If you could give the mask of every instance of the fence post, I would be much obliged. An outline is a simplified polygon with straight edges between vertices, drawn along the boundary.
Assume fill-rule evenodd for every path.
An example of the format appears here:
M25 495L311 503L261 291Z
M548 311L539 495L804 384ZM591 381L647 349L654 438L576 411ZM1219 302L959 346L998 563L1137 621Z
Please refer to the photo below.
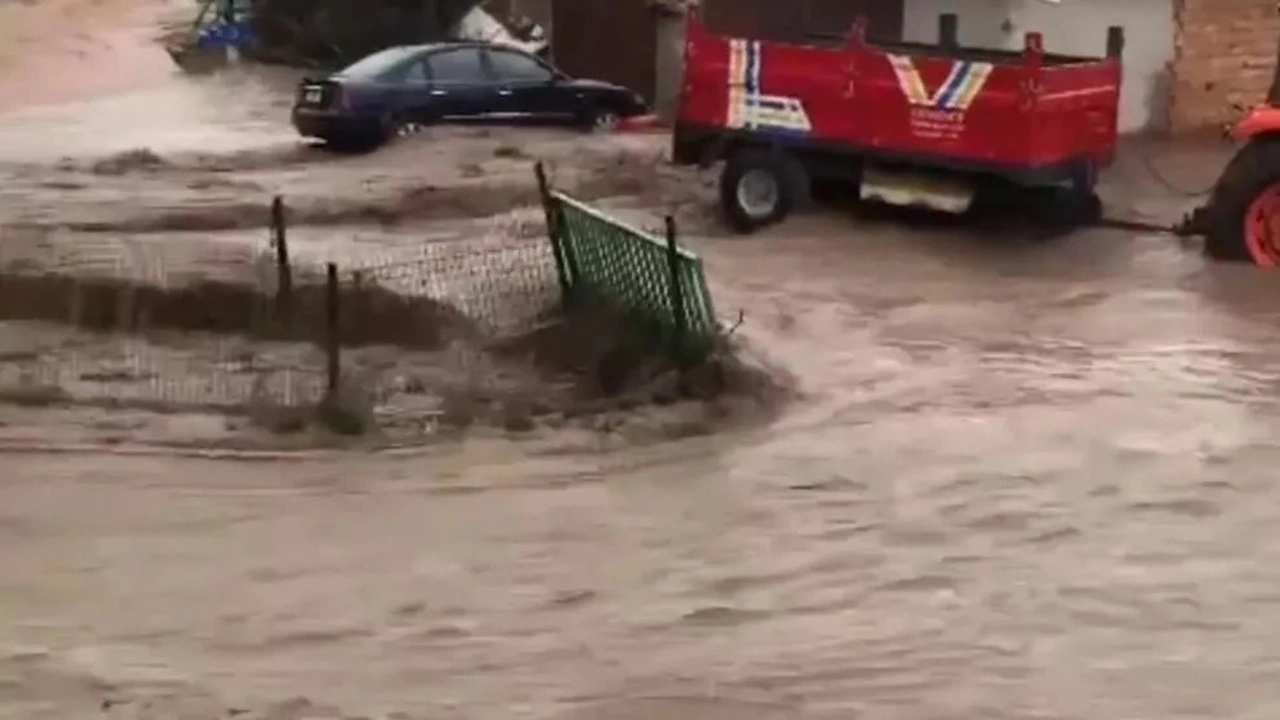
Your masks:
M288 320L292 305L292 275L287 240L287 224L283 199L278 195L273 198L271 209L271 219L272 241L275 251L277 271L276 306L276 315L278 320Z
M339 325L340 311L340 290L336 263L330 262L327 266L326 299L326 323L324 343L327 361L327 396L332 399L339 390L341 370Z
M552 194L543 163L539 160L535 165L535 172L550 242L552 247L561 293L562 303L566 311L570 303L572 285L565 253L563 236L559 222L560 218L556 210L555 200Z
M954 49L959 46L958 35L958 16L954 13L944 13L939 16L939 46L946 49Z
M670 299L674 322L671 349L682 365L686 355L687 323L683 284L681 278L679 249L677 239L676 223L673 216L667 214L665 222Z
M1122 57L1125 47L1125 34L1123 26L1109 26L1106 38L1107 57L1119 59ZM1272 98L1269 94L1268 99Z

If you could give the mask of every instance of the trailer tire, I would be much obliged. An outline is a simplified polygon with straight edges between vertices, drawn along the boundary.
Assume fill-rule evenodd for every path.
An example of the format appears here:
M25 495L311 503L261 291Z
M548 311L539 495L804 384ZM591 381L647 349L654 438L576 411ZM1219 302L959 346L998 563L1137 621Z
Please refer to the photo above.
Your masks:
M809 177L802 163L790 153L778 149L751 148L735 152L727 159L720 180L720 201L727 220L736 232L746 234L782 221L796 208L804 204L809 195Z
M1280 267L1280 237L1269 239L1265 228L1270 218L1271 224L1280 225L1280 217L1268 218L1269 213L1280 216L1280 139L1269 137L1253 138L1238 151L1225 168L1213 191L1205 221L1205 254L1216 260L1234 262L1249 262L1262 267Z
M1056 234L1095 225L1102 219L1103 209L1100 198L1092 192L1081 192L1073 188L1059 187L1055 188L1042 188L1026 191L1020 204L1029 214L1029 218Z
M1103 219L1104 209L1101 199L1096 192L1096 188L1098 176L1098 167L1092 160L1078 162L1072 173L1071 196L1071 201L1078 223L1083 226L1090 226L1095 225Z

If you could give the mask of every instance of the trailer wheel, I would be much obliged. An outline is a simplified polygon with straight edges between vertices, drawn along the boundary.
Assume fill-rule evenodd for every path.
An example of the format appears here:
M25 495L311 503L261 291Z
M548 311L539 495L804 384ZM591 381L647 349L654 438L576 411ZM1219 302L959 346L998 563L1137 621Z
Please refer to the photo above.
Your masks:
M733 154L726 163L720 179L720 199L722 208L730 225L739 233L748 233L782 221L808 196L809 179L803 165L793 156L783 151L762 149L746 149Z
M1070 184L1034 190L1032 209L1035 217L1058 231L1069 230L1096 225L1102 218L1104 209L1101 200L1095 191L1097 172L1095 164L1088 161L1080 161L1072 168Z
M1271 268L1280 266L1280 142L1271 138L1255 138L1240 149L1227 166L1217 184L1210 202L1205 229L1205 253L1213 259L1226 261L1251 262L1260 267Z
M1091 191L1081 191L1069 187L1037 189L1031 192L1026 202L1032 218L1053 230L1060 232L1096 225L1104 215L1101 199Z
M1104 209L1101 199L1096 192L1098 173L1097 165L1092 161L1080 161L1072 172L1071 195L1071 200L1078 223L1085 226L1094 225L1103 219Z

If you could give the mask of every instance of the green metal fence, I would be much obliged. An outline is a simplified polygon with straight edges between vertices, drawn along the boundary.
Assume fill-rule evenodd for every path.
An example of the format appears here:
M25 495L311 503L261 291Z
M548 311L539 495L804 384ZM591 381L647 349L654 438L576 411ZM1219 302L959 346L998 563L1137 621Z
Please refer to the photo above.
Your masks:
M691 251L678 247L673 220L667 217L667 237L661 238L630 226L560 192L547 191L544 195L562 289L568 301L592 297L610 302L652 327L680 359L697 360L710 351L719 330L701 259Z

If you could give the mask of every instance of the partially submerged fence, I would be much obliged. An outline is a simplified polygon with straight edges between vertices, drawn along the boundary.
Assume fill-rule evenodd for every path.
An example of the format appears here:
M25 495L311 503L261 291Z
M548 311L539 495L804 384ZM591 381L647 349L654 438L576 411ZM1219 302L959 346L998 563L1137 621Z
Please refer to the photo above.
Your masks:
M536 170L543 193L546 233L492 229L487 236L425 242L369 260L315 265L292 256L282 200L273 202L270 251L244 253L237 280L166 279L164 260L121 246L117 274L83 275L71 267L0 273L0 320L39 322L0 324L0 401L37 401L49 391L48 401L209 408L231 413L261 403L289 406L315 405L352 372L373 374L374 392L411 392L413 373L485 371L490 367L474 348L542 326L563 310L598 302L626 312L682 363L695 362L712 349L718 330L700 258L677 244L674 222L668 218L665 238L644 232L549 187L541 165ZM457 339L469 347L441 371L441 354Z
M612 217L550 187L541 162L536 167L563 296L567 307L575 303L606 302L623 310L658 334L674 357L681 362L697 361L710 351L719 330L701 259L688 249L679 247L674 218L665 217L665 237L661 239Z

